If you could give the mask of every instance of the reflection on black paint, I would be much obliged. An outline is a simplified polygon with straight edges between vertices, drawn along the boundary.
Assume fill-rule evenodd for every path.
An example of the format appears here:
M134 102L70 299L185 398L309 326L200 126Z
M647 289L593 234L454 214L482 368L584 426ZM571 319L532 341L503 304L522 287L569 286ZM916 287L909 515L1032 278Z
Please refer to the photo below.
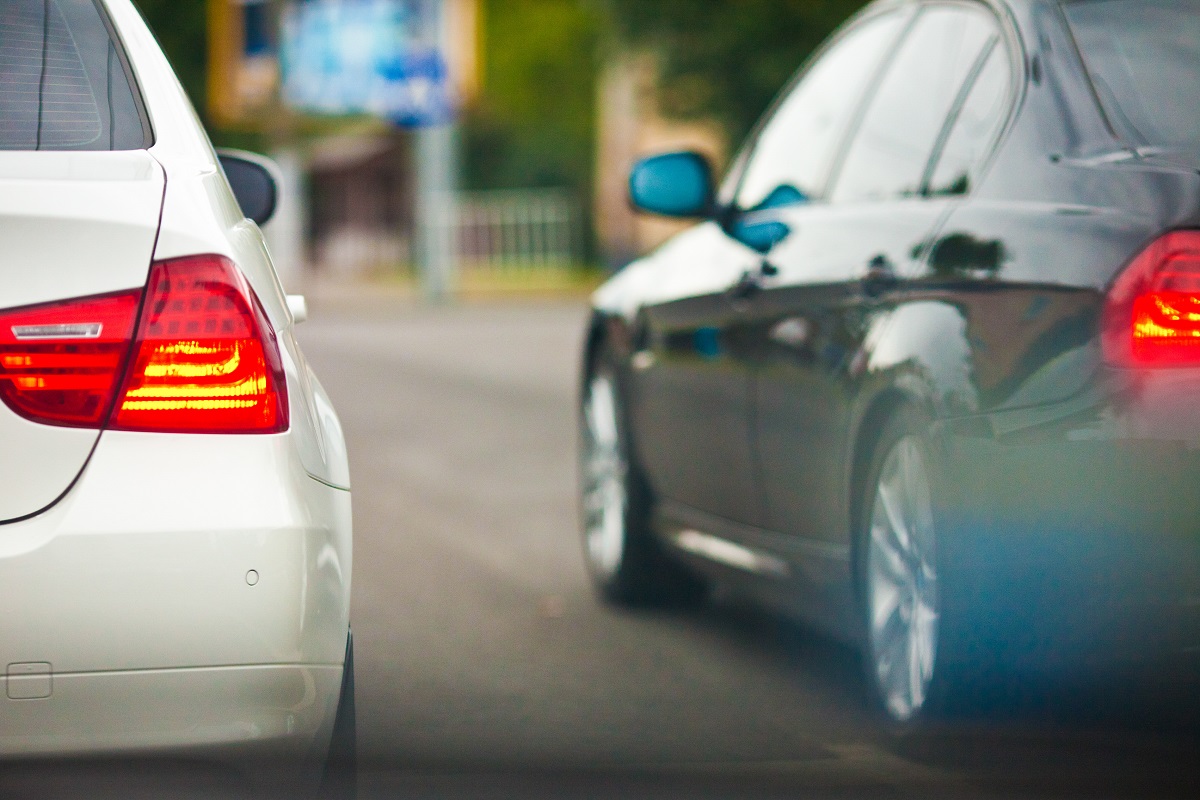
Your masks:
M852 358L858 351L865 334L868 315L842 309L842 313L822 313L809 316L793 315L779 320L773 324L759 329L763 333L748 343L748 353L753 360L762 363L784 363L814 368L840 379L847 375Z
M793 185L787 184L782 184L773 189L764 199L751 210L756 211L783 207L805 203L809 201L809 196Z
M943 236L929 246L927 260L931 293L919 292L901 306L891 336L902 338L910 333L920 340L937 330L942 344L926 350L955 360L950 340L962 336L961 365L944 364L934 372L943 398L956 397L967 404L959 412L983 411L1063 399L1076 391L1094 372L1087 349L1094 344L1102 296L1094 290L1068 290L1058 286L1007 282L1002 277L1005 266L1014 261L1014 253L999 239L981 238L960 230ZM927 304L931 299L954 310L962 326L934 321ZM968 385L939 385L948 375L967 380ZM1073 358L1071 369L1058 369L1064 358ZM911 252L916 259L921 255L920 245Z
M1046 368L1065 355L1094 343L1101 297L1094 291L1066 291L1050 287L995 287L989 282L986 291L956 291L950 304L962 316L970 363L964 365L982 410L1000 407L1008 404L1061 399L1073 393L1090 374L1090 370L1075 369L1063 377ZM1070 385L1057 385L1069 377Z
M983 277L993 277L998 274L1005 263L1011 260L1011 255L1000 240L980 240L966 233L951 233L934 242L930 252L929 264L933 273L938 276Z
M737 241L761 254L767 254L791 234L791 229L787 224L775 220L759 221L739 220L732 228L731 234Z
M1098 305L1093 295L1071 295L1068 302L1056 302L1054 322L1049 327L1033 326L1032 331L1041 331L1031 338L1014 336L1012 341L1023 349L1015 356L1013 372L1005 376L990 390L997 402L1012 397L1013 393L1035 378L1039 370L1070 350L1083 347L1095 337ZM1050 306L1049 297L1042 296L1033 298L1031 306ZM1067 395L1075 386L1063 386L1060 391L1051 391L1051 395ZM1076 381L1087 376L1072 373ZM1079 307L1069 309L1072 304Z
M720 338L718 328L707 326L696 329L693 335L693 340L695 351L700 357L706 360L714 360L720 357L721 351Z
M961 173L943 186L930 187L929 194L933 196L957 196L966 195L970 189L970 181L969 176L965 173Z

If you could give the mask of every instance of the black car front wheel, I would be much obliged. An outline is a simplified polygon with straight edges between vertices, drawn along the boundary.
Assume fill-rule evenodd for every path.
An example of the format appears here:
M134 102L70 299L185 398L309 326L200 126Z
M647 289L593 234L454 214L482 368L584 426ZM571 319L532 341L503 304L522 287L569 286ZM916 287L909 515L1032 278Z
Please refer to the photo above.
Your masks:
M620 383L612 360L602 353L592 368L582 396L580 450L581 508L584 555L588 570L603 600L621 605L633 605L696 600L703 594L703 582L666 557L651 531L652 493L633 458Z

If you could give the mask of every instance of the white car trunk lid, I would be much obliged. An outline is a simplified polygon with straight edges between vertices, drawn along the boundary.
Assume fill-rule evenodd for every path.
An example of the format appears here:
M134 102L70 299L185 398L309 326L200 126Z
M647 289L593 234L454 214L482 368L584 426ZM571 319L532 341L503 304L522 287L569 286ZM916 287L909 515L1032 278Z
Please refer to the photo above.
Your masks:
M158 230L164 191L164 174L158 163L145 151L116 152L0 152L0 313L14 308L138 288L145 285ZM96 429L57 426L30 421L0 402L0 523L26 517L44 510L66 492L85 465L100 432Z

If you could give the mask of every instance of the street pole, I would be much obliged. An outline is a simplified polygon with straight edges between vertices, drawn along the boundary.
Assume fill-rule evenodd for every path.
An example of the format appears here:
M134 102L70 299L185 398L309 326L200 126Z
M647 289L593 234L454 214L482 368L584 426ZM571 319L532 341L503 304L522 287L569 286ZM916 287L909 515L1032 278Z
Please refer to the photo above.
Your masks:
M427 301L434 304L447 302L452 296L456 277L457 226L458 126L452 109L446 120L417 128L416 137L416 195L417 253L422 292ZM434 18L430 22L436 37L438 51L447 63L453 45L445 0L427 0L428 13Z

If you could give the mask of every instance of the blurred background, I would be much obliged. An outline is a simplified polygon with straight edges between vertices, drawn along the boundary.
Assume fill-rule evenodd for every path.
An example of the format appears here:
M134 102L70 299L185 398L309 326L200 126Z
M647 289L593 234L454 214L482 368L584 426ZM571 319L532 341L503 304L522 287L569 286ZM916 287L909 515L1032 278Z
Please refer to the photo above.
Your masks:
M840 22L864 4L857 0L455 0L137 0L218 145L269 153L283 169L284 202L268 233L278 269L288 287L364 279L389 283L436 300L472 293L579 291L662 241L677 229L675 223L635 217L626 204L626 171L637 155L679 147L705 152L721 171L735 147L798 65Z

